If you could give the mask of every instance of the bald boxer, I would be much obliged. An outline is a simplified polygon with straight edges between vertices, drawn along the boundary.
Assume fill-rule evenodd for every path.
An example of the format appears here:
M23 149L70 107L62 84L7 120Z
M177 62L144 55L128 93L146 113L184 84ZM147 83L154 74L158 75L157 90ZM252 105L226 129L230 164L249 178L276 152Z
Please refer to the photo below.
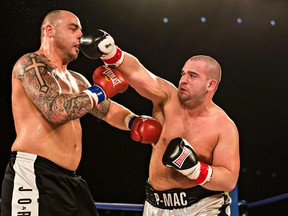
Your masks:
M147 121L145 116L138 116L123 106L109 99L115 95L124 92L128 86L127 81L119 71L103 66L96 68L93 74L93 87L83 75L67 68L68 64L78 57L80 40L82 33L82 28L78 17L69 11L61 10L56 10L47 14L41 25L41 44L39 50L25 54L15 63L12 73L12 108L16 133L16 138L11 148L11 158L7 166L2 184L1 205L1 216L15 215L48 216L94 216L98 215L93 198L86 183L76 172L81 159L82 149L82 133L80 118L88 113L122 130L131 130L131 134L140 134L142 138L136 140L140 142L157 142L160 134L150 134L149 129L154 131L153 127L160 127L158 131L161 132L161 125L152 118Z
M94 40L87 44L86 37L91 37L91 33L84 33L81 40L81 50L90 58L101 58L106 66L117 68L126 78L131 86L142 96L152 101L153 105L153 117L161 123L163 129L158 142L152 145L153 148L150 161L149 178L146 185L146 198L143 215L148 216L172 215L177 216L213 216L220 215L225 216L230 215L231 198L225 192L231 191L235 186L238 180L240 164L238 130L235 124L222 108L216 105L212 100L220 82L222 73L220 65L214 58L204 55L191 56L184 64L180 73L181 77L177 88L170 82L154 74L144 67L136 57L120 49L115 43L113 38L106 32L98 29Z

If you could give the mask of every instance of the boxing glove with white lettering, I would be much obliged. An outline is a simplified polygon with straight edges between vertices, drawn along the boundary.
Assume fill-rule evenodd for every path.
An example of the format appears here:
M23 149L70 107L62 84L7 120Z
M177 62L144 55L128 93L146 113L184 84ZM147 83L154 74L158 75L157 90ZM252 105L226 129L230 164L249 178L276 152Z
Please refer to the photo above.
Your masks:
M110 98L119 93L123 93L128 87L129 86L127 81L125 78L118 70L104 66L97 67L93 74L93 79L94 85L91 87L87 88L84 92L89 95L93 103L93 107L105 100Z

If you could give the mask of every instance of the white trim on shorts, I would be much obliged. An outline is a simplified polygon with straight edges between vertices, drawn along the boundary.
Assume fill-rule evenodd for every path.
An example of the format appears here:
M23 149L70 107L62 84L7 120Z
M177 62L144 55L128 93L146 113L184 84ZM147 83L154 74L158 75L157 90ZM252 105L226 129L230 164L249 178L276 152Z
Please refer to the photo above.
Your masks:
M213 195L202 199L196 203L192 204L191 206L178 209L166 209L158 208L153 206L147 201L145 201L143 213L143 216L197 216L213 216L218 215L221 211L221 207L226 204L231 203L231 199L227 194L227 199L226 201L224 196L220 194L216 194L218 195ZM229 204L225 210L225 211L227 215L231 215L230 208Z
M38 202L39 196L39 192L36 183L36 177L34 169L34 164L38 155L22 152L17 152L16 158L14 163L13 168L15 172L14 182L14 186L12 196L11 216L22 215L30 215L37 216L39 213L39 206Z

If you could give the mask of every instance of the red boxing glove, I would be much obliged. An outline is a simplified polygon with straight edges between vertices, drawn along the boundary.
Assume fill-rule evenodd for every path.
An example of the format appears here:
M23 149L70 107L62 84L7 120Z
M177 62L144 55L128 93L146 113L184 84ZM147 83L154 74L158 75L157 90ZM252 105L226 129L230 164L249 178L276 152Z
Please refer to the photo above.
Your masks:
M122 93L127 90L127 89L129 85L126 79L125 78L117 69L111 68L104 66L100 66L94 71L92 79L93 79L94 85L91 87L87 88L84 92L89 95L93 102L93 106L97 105L98 104L107 99L112 97L118 93Z
M110 98L117 94L118 93L122 93L126 91L129 85L126 79L117 69L111 68L104 66L100 66L94 71L93 76L93 80L94 84L99 86L103 89L106 94L106 98Z
M140 143L146 144L157 143L161 134L162 130L162 127L160 123L155 119L149 116L142 115L142 116L137 117L135 116L131 118L130 116L130 119L128 123L128 128L132 129L131 130L130 133L131 139L137 142L142 142Z

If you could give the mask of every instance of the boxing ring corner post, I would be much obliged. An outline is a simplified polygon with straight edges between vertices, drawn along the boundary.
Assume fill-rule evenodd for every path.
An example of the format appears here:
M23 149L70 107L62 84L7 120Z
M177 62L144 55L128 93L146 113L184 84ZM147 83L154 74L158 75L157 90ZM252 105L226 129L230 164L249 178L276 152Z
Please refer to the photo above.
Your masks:
M232 202L230 207L231 211L231 216L239 216L239 212L238 203L239 203L238 196L238 183L237 183L233 190L229 193L230 198L231 196Z

